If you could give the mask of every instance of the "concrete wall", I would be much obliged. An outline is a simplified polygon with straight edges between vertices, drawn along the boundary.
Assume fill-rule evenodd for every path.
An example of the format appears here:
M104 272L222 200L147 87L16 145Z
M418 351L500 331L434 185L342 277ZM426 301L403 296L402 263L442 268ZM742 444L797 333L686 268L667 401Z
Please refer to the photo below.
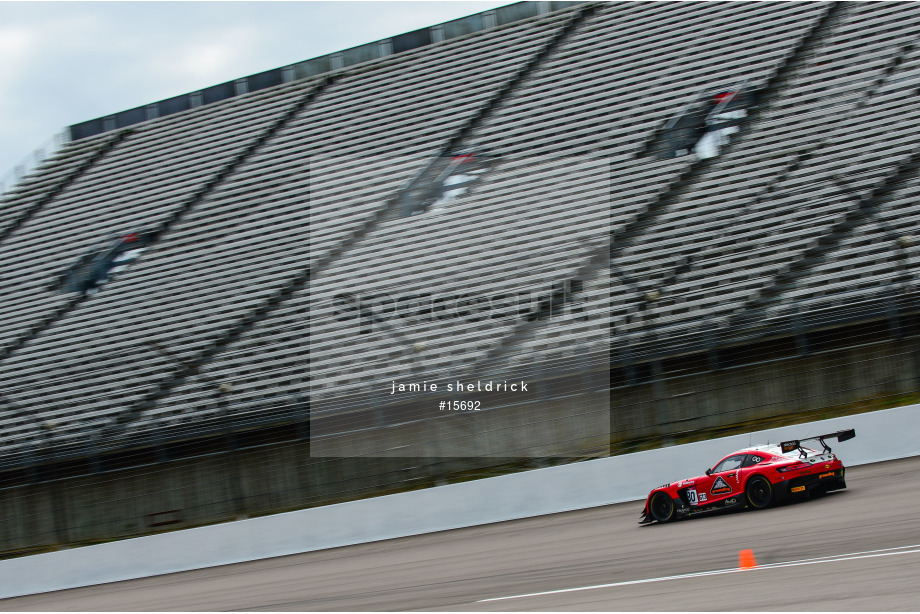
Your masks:
M551 390L545 396L535 390L511 403L507 397L501 407L484 393L474 396L488 410L468 413L440 413L433 407L416 421L392 424L383 428L324 439L316 439L310 444L313 457L406 457L435 459L472 458L493 459L482 464L495 464L495 459L526 459L550 457L581 457L587 449L606 449L609 445L610 419L610 395L608 390L585 392L578 389L577 382L567 382L565 387ZM428 405L434 406L434 401L427 401Z
M609 439L609 412L606 392L561 401L543 400L510 408L412 423L352 435L326 446L326 454L318 458L311 443L301 440L113 471L44 481L0 490L0 553L63 545L84 544L195 526L432 486L471 471L481 471L511 463L523 468L534 468L547 456L571 454L592 446L605 456Z
M857 438L834 447L849 466L920 455L920 404L723 438L498 477L269 516L45 554L0 561L0 598L147 576L502 521L640 499L658 484L701 472L723 454L748 445L816 435L844 428L856 428Z
M611 394L613 442L724 426L728 424L760 420L820 408L840 406L865 400L915 392L919 389L920 366L916 361L916 341L907 340L878 342L860 347L844 349L776 362L695 374L691 376L615 389Z
M551 457L607 456L610 442L633 442L644 437L665 436L854 402L858 400L917 391L916 366L911 341L889 341L774 363L722 370L607 392L587 393L580 379L545 381L528 395L514 396L515 406L470 414L455 414L419 422L390 420L388 427L349 435L324 444L325 454L317 454L316 442L296 441L208 456L184 458L171 463L47 481L0 490L0 552L25 551L65 544L83 544L142 535L392 493L462 479L464 473L493 475L493 466L511 463L519 468L545 467Z
M0 551L13 551L58 544L79 543L143 535L155 531L169 530L229 520L242 516L262 514L366 496L400 485L430 486L436 480L435 469L417 459L337 458L312 459L308 443L301 441L191 459L10 488L0 491Z

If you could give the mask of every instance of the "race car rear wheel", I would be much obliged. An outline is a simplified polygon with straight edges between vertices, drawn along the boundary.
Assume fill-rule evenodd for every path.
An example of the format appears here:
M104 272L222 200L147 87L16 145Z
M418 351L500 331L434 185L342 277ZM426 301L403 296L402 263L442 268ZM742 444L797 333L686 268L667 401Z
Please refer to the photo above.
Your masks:
M762 509L769 506L772 502L773 498L773 491L771 483L763 476L758 475L751 478L747 483L745 490L746 497L751 508L756 509Z
M659 492L654 495L649 505L650 512L654 519L660 523L664 523L673 519L674 515L674 506L672 498L666 492Z

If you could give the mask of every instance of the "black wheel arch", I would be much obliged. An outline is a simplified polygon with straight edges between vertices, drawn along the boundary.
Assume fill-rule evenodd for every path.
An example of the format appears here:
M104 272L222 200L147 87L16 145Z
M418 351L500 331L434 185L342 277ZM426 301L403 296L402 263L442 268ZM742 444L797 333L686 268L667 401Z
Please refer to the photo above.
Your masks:
M776 500L776 487L768 477L762 473L756 473L747 477L744 486L744 496L749 506L755 509L762 509L771 505ZM766 483L767 487L766 493L761 489L753 488L760 482Z
M675 519L677 515L677 506L671 495L666 490L661 490L651 494L648 503L648 514L659 523L664 523L669 522Z

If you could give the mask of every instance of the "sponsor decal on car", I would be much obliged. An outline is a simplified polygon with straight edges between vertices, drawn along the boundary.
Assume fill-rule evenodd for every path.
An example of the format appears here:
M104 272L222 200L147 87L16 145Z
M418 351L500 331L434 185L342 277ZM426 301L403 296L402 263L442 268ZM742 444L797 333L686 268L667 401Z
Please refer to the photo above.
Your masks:
M822 479L828 477L833 477L835 476L835 472L831 471L832 472L824 473L819 475L819 479Z
M709 494L718 495L723 494L730 493L732 490L731 486L720 476L714 482Z
M738 502L737 498L733 497L723 501L726 506L734 505Z
M805 490L805 486L797 486L791 488L791 492L795 493L804 491Z

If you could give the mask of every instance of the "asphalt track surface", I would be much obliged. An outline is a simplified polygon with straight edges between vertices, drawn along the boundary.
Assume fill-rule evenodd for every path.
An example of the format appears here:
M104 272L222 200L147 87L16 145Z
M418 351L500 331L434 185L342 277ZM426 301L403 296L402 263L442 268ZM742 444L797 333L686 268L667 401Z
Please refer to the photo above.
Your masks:
M174 574L2 600L0 611L201 611L247 610L354 611L409 610L512 611L710 610L831 611L918 610L920 592L920 457L848 469L848 490L817 499L754 512L732 512L662 525L638 526L641 503L630 503ZM752 549L758 566L748 570L737 570L741 549Z

